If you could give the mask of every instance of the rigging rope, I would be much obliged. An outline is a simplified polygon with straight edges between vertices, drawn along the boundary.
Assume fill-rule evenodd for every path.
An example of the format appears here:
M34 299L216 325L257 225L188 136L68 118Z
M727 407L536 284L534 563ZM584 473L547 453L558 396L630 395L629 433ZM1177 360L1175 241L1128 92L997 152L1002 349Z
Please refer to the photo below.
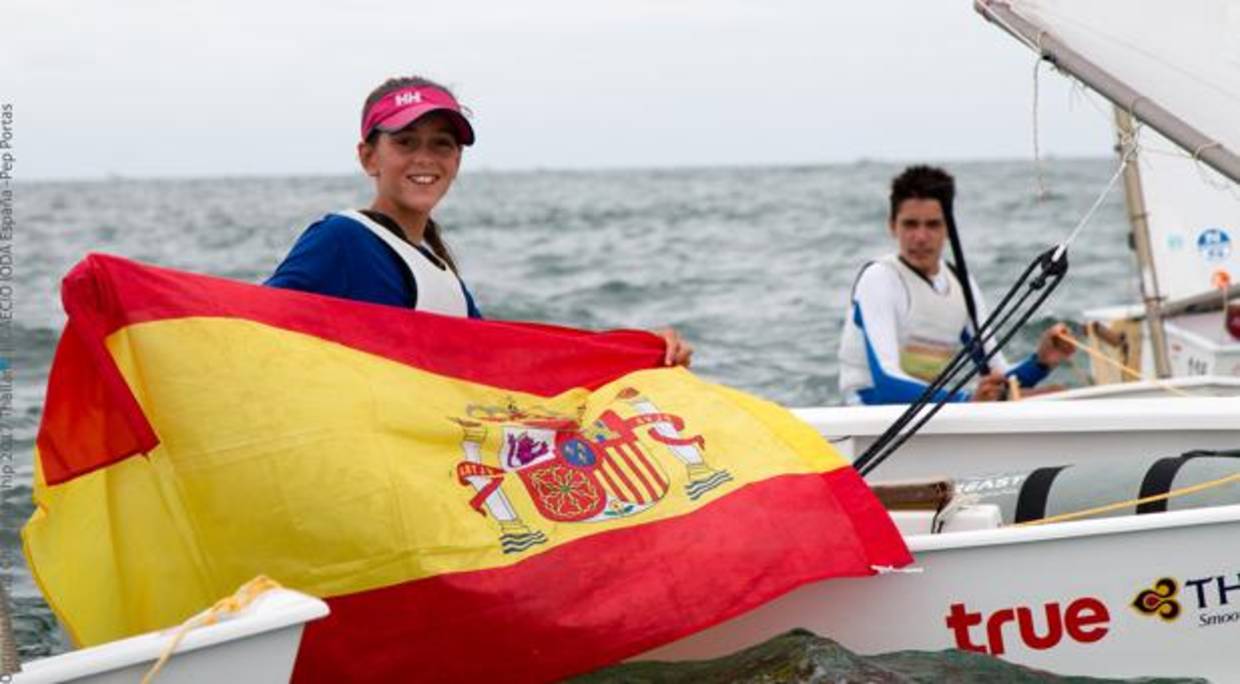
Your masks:
M261 595L270 590L281 588L279 583L263 575L259 575L243 585L232 595L218 601L210 608L188 619L177 628L159 658L141 680L141 684L150 684L171 657L185 636L193 629L218 622L221 617L242 611Z
M1186 397L1193 396L1163 380L1150 378L1120 362L1113 359L1090 345L1082 344L1070 335L1060 333L1055 336L1061 340L1088 354L1093 359L1113 367L1134 379L1148 381L1156 385L1160 388L1170 393Z
M969 274L964 251L955 219L953 203L950 192L946 195L938 198L945 219L948 238L955 262L956 274L961 283L964 301L973 336L978 337L981 331L978 320L977 309L971 278ZM990 374L990 367L975 354L972 359L980 373Z
M1122 175L1126 166L1136 149L1136 130L1131 138L1131 144L1124 140L1124 150L1117 168L1110 180L1093 204L1067 238L1060 244L1056 253L1056 257L1068 247L1078 236L1091 219Z
M1039 109L1039 77L1040 69L1043 59L1040 45L1035 59L1033 69L1032 124L1032 140L1037 189L1037 200L1045 199L1050 195L1045 180L1044 166L1042 162L1040 151L1039 133L1040 129L1038 117Z

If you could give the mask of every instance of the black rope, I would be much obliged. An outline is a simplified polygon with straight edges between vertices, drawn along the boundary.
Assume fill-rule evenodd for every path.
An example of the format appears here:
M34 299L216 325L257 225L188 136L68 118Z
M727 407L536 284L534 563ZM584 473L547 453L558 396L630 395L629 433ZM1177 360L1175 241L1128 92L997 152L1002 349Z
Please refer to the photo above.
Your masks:
M971 345L960 350L945 369L927 388L919 399L911 405L871 446L853 465L864 475L875 468L927 422L949 398L965 386L977 373L977 367L955 382L949 391L937 400L926 415L919 415L938 391L945 388L965 366L965 360L978 349ZM1067 269L1066 257L1055 263L1052 259L1053 251L1049 250L1034 260L1005 296L982 327L982 333L976 340L982 349L997 334L999 329L1023 304L1033 291L1042 290L1042 294L1032 306L983 358L988 361L996 355L1058 285ZM1034 268L1042 266L1042 271L1029 283L1029 287L1014 307L1007 306L1014 295L1027 282ZM912 421L919 418L918 422L906 433L901 434L901 430ZM1045 289L1048 277L1053 278Z
M858 469L864 477L901 446L911 437L943 407L948 397L941 397L908 431L889 439L890 445L885 448L883 452L873 457L872 462L862 469ZM985 356L985 361L990 361L1015 334L1019 329L1036 310L1060 281L1056 279L1029 311L1024 314L1016 324L997 344L994 350ZM959 391L977 374L975 369L951 388L951 395Z
M946 224L947 232L955 264L953 269L962 285L963 295L967 313L972 326L972 337L980 337L981 331L978 319L976 304L963 249L954 215L951 201L945 202L940 198ZM979 371L983 374L989 374L990 370L989 365L982 361L978 355L971 358L978 366Z
M1017 309L1027 296L1027 291L1015 307L1008 308L1008 304L1014 295L1029 279L1033 271L1040 262L1036 260L1028 265L1025 270L1001 300L982 327L983 334L975 336L953 357L939 374L910 406L884 433L857 462L864 465L871 452L877 452L884 440L889 440L917 415L913 408L926 404L947 385L964 366L966 359L977 357L988 342L993 335L993 331L998 327L995 323L996 318L1003 314L1000 324L1010 318L1010 311ZM964 378L958 387L969 381L974 375L970 374Z
M1035 258L1011 287L970 342L962 348L915 402L908 407L852 465L863 476L867 475L890 456L940 410L945 403L977 375L981 367L996 356L1061 283L1067 271L1068 264L1066 249L1057 260L1053 257L1059 248L1052 248ZM1000 336L1000 331L1025 304L1034 292L1039 293L1031 305ZM935 395L950 384L952 389L935 399ZM967 360L976 360L975 354L979 355L982 362L969 364ZM997 342L987 351L987 344L997 336ZM964 368L969 368L962 378L956 378ZM1019 291L1021 293L1015 304L1010 304ZM903 429L916 421L908 431Z

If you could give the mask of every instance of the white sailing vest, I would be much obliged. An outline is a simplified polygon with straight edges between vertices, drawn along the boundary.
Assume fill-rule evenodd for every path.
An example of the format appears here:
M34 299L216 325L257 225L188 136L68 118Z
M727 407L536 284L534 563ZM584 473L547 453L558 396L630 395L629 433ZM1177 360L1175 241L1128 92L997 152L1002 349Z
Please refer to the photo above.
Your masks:
M961 347L960 336L968 320L963 294L959 281L948 269L945 275L948 281L947 292L940 293L920 275L902 263L897 255L890 255L871 263L866 267L888 269L897 274L909 307L906 316L897 321L897 342L899 349L899 366L906 375L931 381ZM853 322L851 308L841 335L839 354L840 387L846 401L857 401L855 392L875 385L867 358L865 333Z
M949 268L943 267L948 281L947 291L941 294L920 274L909 267L895 255L888 255L881 262L895 269L904 285L910 301L908 317L899 332L901 369L908 375L931 382L962 347L961 335L969 321L961 283Z
M468 307L462 284L456 274L449 267L440 268L417 249L359 211L350 209L337 213L361 224L392 248L408 267L416 286L416 297L415 310L462 317L468 316Z

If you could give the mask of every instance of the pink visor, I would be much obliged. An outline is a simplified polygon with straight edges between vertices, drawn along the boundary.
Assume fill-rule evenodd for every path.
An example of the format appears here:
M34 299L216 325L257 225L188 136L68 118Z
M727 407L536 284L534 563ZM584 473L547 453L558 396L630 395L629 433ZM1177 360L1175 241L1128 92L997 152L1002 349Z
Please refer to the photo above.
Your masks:
M364 141L375 129L386 132L399 131L426 114L437 111L447 112L456 128L460 145L472 145L475 137L472 127L462 113L460 105L452 95L440 88L424 85L404 88L386 94L365 112L361 128L361 136Z

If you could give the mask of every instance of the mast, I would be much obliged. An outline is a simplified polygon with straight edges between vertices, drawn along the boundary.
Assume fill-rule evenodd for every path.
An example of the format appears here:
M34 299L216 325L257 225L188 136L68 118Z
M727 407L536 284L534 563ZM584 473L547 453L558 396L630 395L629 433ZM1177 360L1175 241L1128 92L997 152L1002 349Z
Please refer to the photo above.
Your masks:
M1135 129L1131 115L1125 110L1116 105L1114 112L1118 140L1116 149L1121 158L1125 160L1123 173L1126 207L1138 265L1141 296L1145 306L1147 323L1156 375L1160 378L1167 378L1171 376L1162 312L1162 296L1151 248L1148 222L1134 139Z

